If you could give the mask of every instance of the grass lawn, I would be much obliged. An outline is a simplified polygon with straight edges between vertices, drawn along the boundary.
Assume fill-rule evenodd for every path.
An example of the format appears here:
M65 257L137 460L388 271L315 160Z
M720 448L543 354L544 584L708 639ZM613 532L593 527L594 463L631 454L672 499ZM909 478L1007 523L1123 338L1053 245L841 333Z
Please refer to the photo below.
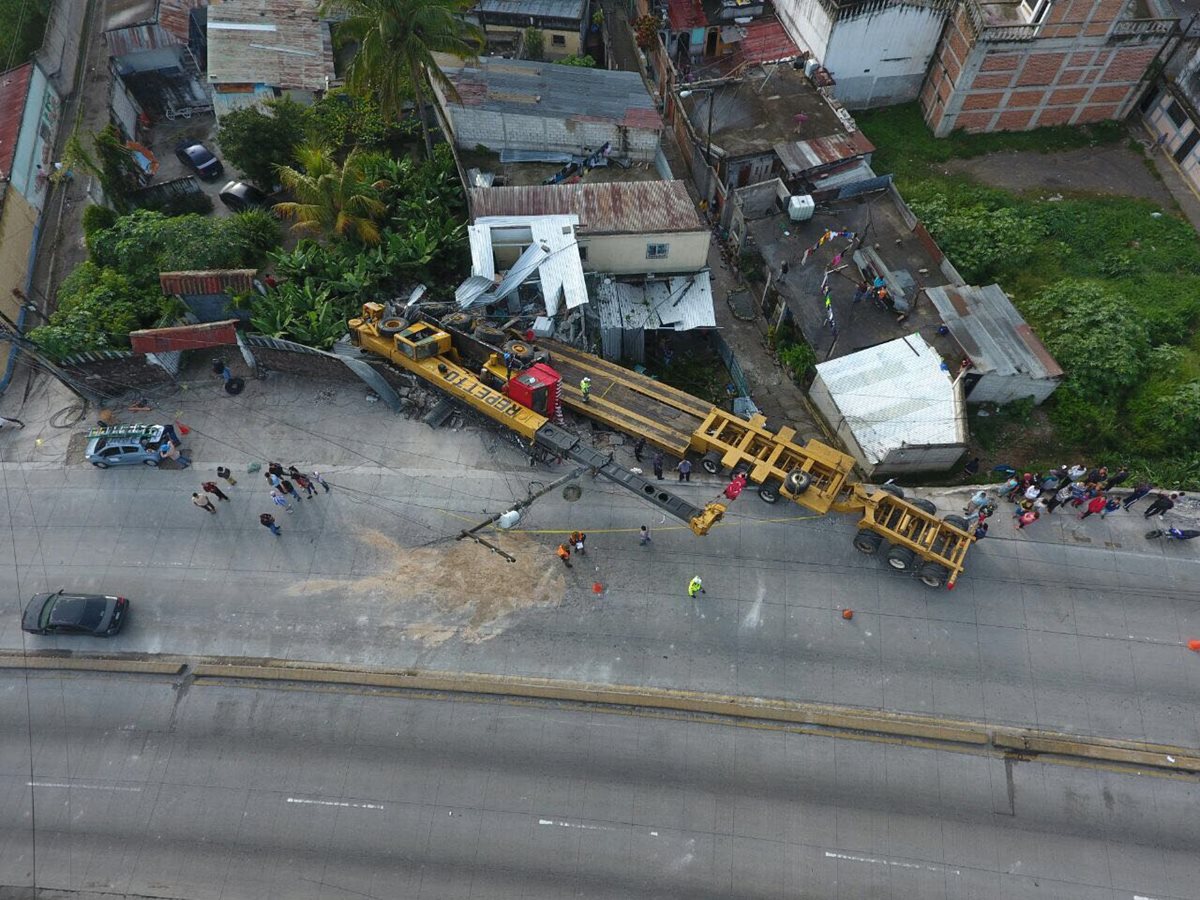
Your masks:
M1045 407L1046 416L1027 416L1027 428L1003 415L985 423L973 415L985 452L1014 456L1001 461L1020 467L1055 465L1076 456L1100 463L1127 462L1161 484L1200 485L1200 242L1190 224L1150 202L1131 198L1074 194L1052 202L1037 192L1024 195L985 186L963 175L947 175L939 164L951 159L1011 150L1052 152L1126 141L1129 135L1118 122L1080 128L1051 128L1015 134L931 136L915 104L857 114L858 125L877 147L873 168L894 174L897 186L968 283L1000 283L1067 371L1068 379ZM1045 432L1040 440L1027 440L1030 431Z

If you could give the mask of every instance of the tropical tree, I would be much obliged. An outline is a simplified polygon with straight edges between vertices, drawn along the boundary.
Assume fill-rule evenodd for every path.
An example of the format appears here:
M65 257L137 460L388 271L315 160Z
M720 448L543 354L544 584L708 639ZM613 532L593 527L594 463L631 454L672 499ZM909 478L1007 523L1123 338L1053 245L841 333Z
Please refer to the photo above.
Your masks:
M280 181L296 200L275 204L275 210L286 218L294 221L293 230L301 234L329 236L354 239L363 244L374 245L380 242L379 222L386 213L386 207L378 193L388 186L383 181L369 182L364 170L364 154L357 150L350 153L340 167L327 149L307 144L298 149L296 156L298 168L283 166L277 170Z
M326 0L326 12L341 11L348 15L337 27L338 41L358 45L347 71L347 84L354 92L374 94L382 111L394 118L400 118L405 100L412 98L419 118L427 155L432 152L432 142L425 116L425 99L434 82L453 100L458 101L457 91L434 59L434 53L450 54L465 60L475 60L484 44L483 31L463 19L463 13L474 4L474 0Z

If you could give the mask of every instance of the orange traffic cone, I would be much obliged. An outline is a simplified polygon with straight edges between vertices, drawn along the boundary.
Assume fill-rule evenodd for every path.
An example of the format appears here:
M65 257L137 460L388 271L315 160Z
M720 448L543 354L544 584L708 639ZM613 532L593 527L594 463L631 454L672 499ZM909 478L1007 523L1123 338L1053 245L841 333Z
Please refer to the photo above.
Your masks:
M177 425L179 434L187 436L190 432L190 428L178 420L175 420L175 424Z
M1200 639L1190 639L1187 644L1188 648L1189 649L1196 652L1200 652Z
M598 582L594 582L592 586L593 594L602 594L604 589L602 584Z
M850 620L854 617L854 613L852 609L847 608L842 611L842 617L846 620Z

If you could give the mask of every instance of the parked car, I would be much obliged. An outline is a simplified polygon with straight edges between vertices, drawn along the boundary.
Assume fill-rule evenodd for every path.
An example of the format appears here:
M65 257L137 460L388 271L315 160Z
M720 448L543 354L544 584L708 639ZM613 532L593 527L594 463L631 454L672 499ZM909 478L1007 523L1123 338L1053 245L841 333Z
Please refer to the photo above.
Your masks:
M224 205L234 212L241 212L249 209L266 208L269 204L268 196L256 187L246 182L233 181L226 184L219 193L219 198Z
M122 425L92 430L88 435L89 441L85 449L85 459L97 468L138 464L157 467L160 461L159 448L163 440L164 429L162 425Z
M54 593L36 594L25 608L21 628L28 633L42 635L79 634L104 637L114 636L121 630L128 615L129 602L125 597L87 594L70 594L61 589Z
M192 143L184 142L176 147L176 155L183 164L193 170L199 178L209 181L215 180L224 174L223 166L218 158L202 143Z

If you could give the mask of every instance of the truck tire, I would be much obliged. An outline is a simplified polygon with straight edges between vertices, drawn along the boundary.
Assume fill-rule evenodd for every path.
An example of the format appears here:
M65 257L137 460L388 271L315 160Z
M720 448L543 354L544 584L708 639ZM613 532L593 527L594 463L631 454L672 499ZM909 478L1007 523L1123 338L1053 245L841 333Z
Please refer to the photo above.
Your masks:
M854 548L867 555L874 555L878 550L882 542L882 536L867 529L860 529L856 534L853 540Z
M936 505L930 500L922 498L915 498L907 501L912 505L923 511L932 515L936 515L937 511Z
M774 478L758 486L758 494L763 501L769 504L773 504L779 501L779 492L780 482Z
M916 562L916 557L914 551L906 547L893 545L889 550L886 557L888 565L897 571L910 572L915 568Z
M408 324L404 319L398 318L390 318L382 321L378 326L378 330L381 335L390 336L397 334L406 328Z
M966 520L963 516L951 514L944 517L943 522L964 531L968 531L968 525Z
M700 463L705 472L711 475L716 475L720 473L722 468L721 461L721 454L717 451L709 451L702 456Z
M240 395L245 387L245 382L243 378L235 376L225 383L224 388L226 392L232 396Z
M473 336L476 340L495 347L501 346L506 338L504 332L499 329L490 326L480 325L474 329Z
M441 321L444 326L456 328L461 330L470 325L471 317L467 314L463 312L453 312L441 319Z
M888 493L900 499L905 499L905 493L900 487L889 484L884 484L875 486L879 490Z
M928 587L933 588L940 588L945 585L949 577L949 572L946 567L940 564L932 562L927 562L918 570L918 576L921 582Z
M803 493L808 489L811 484L812 479L810 473L798 470L794 470L788 473L785 480L785 486L788 492L793 495L798 495Z
M513 358L523 363L528 363L532 361L535 351L531 345L523 341L507 341L503 346L504 351L512 354Z

